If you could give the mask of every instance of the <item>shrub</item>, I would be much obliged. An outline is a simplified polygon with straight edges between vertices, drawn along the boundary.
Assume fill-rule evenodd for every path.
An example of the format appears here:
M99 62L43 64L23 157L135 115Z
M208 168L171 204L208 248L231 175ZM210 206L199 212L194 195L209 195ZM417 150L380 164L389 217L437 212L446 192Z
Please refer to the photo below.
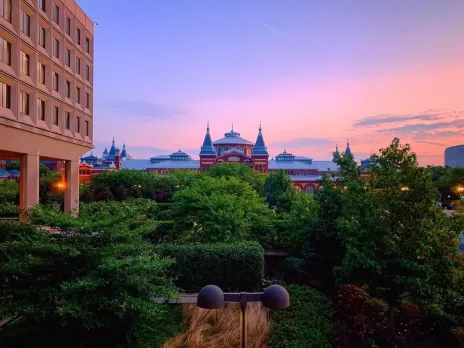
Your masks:
M262 282L264 269L264 252L261 246L257 243L240 242L231 244L184 244L180 245L172 244L156 245L156 251L163 257L168 256L173 258L176 262L171 267L171 272L176 279L175 284L186 292L197 292L204 286L213 284L218 286L224 291L255 291L260 290Z
M17 205L13 203L4 203L0 204L0 217L6 218L7 217L17 217L19 214L19 209Z
M61 214L65 218L76 221L75 226L67 222L67 229L62 229L60 234L49 234L29 224L0 222L0 285L2 292L0 299L0 318L21 318L20 323L7 326L0 338L0 346L30 346L34 343L46 340L48 347L137 346L145 342L157 341L159 346L176 332L172 325L166 329L167 322L173 321L176 316L167 305L154 303L149 297L172 297L177 294L166 271L173 260L156 256L152 245L142 240L140 230L130 230L127 226L104 222L95 230L92 225L79 224L80 220Z
M157 221L157 224L153 231L148 232L144 235L145 239L155 244L164 243L170 243L174 242L176 238L175 231L175 221Z
M330 348L331 345L329 337L332 326L332 311L330 301L325 297L313 289L306 286L291 285L287 287L290 297L290 307L283 310L272 310L271 315L273 322L271 326L269 348L286 348L290 347L295 348Z
M0 181L0 204L9 203L15 204L19 203L19 183L15 180L4 180Z

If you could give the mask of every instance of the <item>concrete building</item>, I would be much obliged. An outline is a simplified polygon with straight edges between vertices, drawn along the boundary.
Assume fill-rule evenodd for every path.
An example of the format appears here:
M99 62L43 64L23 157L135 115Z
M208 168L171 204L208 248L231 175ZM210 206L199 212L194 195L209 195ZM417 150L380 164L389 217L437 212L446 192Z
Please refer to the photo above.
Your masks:
M65 210L73 211L78 209L79 190L79 157L93 148L93 87L94 23L77 4L74 0L0 0L0 160L19 159L21 163L20 178L20 209L37 205L39 197L39 160L56 160L65 162Z
M456 167L464 167L464 144L462 145L458 145L446 148L444 153L445 161L445 166Z

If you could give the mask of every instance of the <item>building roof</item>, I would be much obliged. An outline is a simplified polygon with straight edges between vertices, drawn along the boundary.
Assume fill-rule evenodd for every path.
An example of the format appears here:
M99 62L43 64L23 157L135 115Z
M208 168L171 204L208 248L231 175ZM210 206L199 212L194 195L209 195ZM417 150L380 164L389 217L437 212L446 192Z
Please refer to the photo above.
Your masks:
M213 146L213 145L210 133L209 123L208 122L207 129L205 136L199 155L216 155L216 152Z
M257 138L256 142L252 150L252 155L269 155L268 151L263 138L261 124L260 124Z
M225 133L223 138L220 139L213 142L213 145L224 145L228 144L235 145L239 144L250 145L254 145L253 143L245 139L240 136L240 133L236 132L233 129L229 132Z
M298 169L305 170L312 169L317 170L322 172L329 171L338 171L338 165L330 161L313 161L309 163L303 161L291 160L285 161L287 160L277 160L269 160L269 169L272 170L300 170Z
M157 163L153 163L149 160L139 159L134 159L129 161L124 161L121 165L121 169L143 170L150 169L200 169L200 160L167 160Z

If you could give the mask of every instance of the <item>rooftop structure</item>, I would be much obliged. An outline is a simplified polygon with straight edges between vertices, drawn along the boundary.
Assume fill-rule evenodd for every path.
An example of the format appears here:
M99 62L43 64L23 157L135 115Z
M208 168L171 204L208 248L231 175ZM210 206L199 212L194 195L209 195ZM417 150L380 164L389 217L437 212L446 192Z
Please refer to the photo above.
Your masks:
M445 166L456 167L464 167L464 144L460 145L458 145L446 148L444 154L444 158Z

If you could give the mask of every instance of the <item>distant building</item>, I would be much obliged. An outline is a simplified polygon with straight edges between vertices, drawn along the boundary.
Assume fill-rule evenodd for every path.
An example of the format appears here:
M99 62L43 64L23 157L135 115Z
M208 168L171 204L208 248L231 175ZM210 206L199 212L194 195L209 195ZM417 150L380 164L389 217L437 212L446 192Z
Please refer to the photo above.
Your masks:
M446 148L444 153L445 161L445 166L454 167L464 167L464 144L462 145L458 145Z
M153 171L159 174L167 175L175 170L206 171L215 165L223 163L241 163L251 166L255 171L266 173L282 170L289 175L296 189L308 192L318 188L317 181L321 179L324 173L335 173L339 170L338 166L333 160L323 161L316 161L308 157L293 155L285 150L274 158L269 159L269 154L264 139L261 126L259 127L256 142L252 142L243 138L233 128L218 140L212 141L209 125L208 124L202 146L200 147L199 160L192 159L190 155L180 150L169 155L158 155L148 159L133 159L121 163L121 168L148 171ZM348 142L345 153L351 154L350 146ZM337 147L335 152L339 152Z

